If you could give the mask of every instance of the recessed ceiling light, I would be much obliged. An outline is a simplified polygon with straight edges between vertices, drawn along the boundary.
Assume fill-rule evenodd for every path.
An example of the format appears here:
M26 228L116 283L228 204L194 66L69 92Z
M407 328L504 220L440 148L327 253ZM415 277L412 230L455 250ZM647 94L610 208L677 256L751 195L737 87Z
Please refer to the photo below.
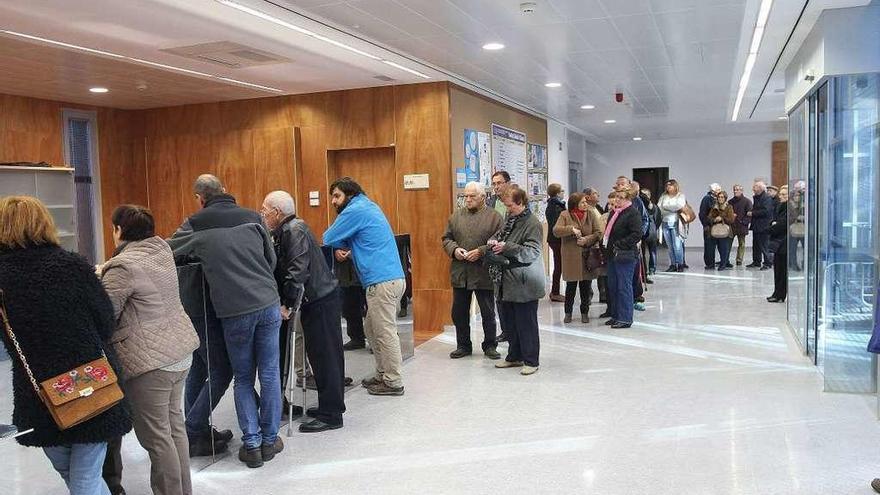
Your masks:
M588 110L595 109L595 105L585 104L587 105L583 105L579 108L586 110Z
M558 88L562 86L562 84L558 82L549 82L545 84L546 87L551 88Z
M642 139L642 137L633 137L632 140L635 141L641 141Z
M604 123L607 124L612 124L616 123L616 120L612 119L607 119L609 120L604 120Z
M505 46L505 45L501 43L495 42L491 42L486 44L485 44L481 47L485 50L491 50L489 51L500 50L506 47Z
M778 116L778 120L788 120L788 116L780 116L779 118Z
M108 88L104 87L93 87L89 89L90 92L95 93L105 93L109 92Z
M741 78L731 118L732 121L737 121L739 112L743 101L745 91L747 90L752 71L756 62L757 56L772 6L773 0L761 0L757 20L752 31L751 41L749 50Z

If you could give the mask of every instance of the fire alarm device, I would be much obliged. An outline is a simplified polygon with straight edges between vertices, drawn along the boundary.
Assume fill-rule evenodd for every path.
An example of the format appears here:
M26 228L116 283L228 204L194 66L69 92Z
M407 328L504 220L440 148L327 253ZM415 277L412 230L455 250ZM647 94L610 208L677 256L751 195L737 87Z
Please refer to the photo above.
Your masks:
M622 103L624 100L624 95L622 92L619 92L615 93L615 101L618 103Z

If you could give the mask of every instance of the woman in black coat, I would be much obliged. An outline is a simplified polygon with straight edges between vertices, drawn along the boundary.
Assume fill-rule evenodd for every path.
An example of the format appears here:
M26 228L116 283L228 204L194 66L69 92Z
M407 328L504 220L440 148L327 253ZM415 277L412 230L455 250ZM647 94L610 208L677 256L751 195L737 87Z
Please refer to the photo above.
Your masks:
M118 369L109 346L103 345L114 329L113 308L91 265L83 258L60 248L54 223L46 207L35 198L20 196L0 198L0 287L14 334L36 380L41 382L99 358L106 352L112 366ZM68 487L71 494L110 494L101 474L108 441L122 436L132 428L126 405L121 403L90 420L65 430L59 430L46 407L37 396L30 382L14 345L4 328L3 342L11 358L14 403L13 422L20 431L34 430L16 439L23 446L41 447Z
M609 301L608 312L611 318L604 323L616 329L631 327L633 322L634 301L633 280L639 257L638 244L642 236L642 225L640 212L633 206L632 200L636 196L633 192L618 191L605 229L604 242L608 264L608 281Z
M787 296L788 268L788 240L789 226L787 210L789 193L787 186L782 186L777 195L779 202L776 208L774 218L769 230L771 239L770 241L771 249L774 254L774 292L766 301L773 303L784 302Z
M549 185L547 191L548 199L547 206L545 210L545 217L547 221L548 230L547 237L547 243L553 254L553 267L550 300L556 302L564 302L565 298L560 291L560 281L562 273L562 262L561 239L553 233L553 229L558 220L561 213L566 210L566 206L561 198L562 194L562 185L555 183Z

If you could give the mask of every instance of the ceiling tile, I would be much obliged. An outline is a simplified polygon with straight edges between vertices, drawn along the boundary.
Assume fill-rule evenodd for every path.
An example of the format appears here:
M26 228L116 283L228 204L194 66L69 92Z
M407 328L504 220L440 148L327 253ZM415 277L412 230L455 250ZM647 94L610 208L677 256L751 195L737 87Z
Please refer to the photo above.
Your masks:
M425 37L446 34L446 30L418 13L411 10L392 0L352 0L347 3L357 9L374 16L402 31L406 32L415 37Z
M606 17L605 11L598 0L549 0L549 4L552 5L559 14L568 21L590 19L602 18Z
M442 3L447 1L455 5L461 10L488 27L515 27L556 24L567 20L555 10L552 5L545 3L539 3L539 7L534 13L522 13L519 7L519 2L506 0L411 0L418 4L424 2L435 2Z
M707 5L702 5L695 9L693 25L697 27L699 41L709 41L727 39L739 39L741 34L741 30L745 9L745 4L739 5L719 5L715 6Z
M698 42L701 34L696 23L695 11L692 9L682 11L655 14L654 18L664 43L667 44L675 44Z
M636 48L631 49L631 52L642 68L649 69L659 67L666 67L672 65L665 48L661 46L662 47Z
M635 15L616 18L612 19L628 47L660 47L663 43L660 33L655 23L652 15Z
M651 6L649 0L601 0L602 3L608 15L613 17L640 14L648 14L651 10Z
M595 19L591 20L576 21L572 23L573 27L578 30L581 36L593 50L602 50L622 48L625 46L623 41L618 32L608 19Z

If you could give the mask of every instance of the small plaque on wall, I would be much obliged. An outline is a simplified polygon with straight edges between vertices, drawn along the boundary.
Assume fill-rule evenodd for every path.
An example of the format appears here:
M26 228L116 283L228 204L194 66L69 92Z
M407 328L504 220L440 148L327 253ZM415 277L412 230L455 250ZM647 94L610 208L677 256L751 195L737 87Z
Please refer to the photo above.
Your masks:
M404 190L420 190L429 188L429 174L412 174L410 175L404 175Z

